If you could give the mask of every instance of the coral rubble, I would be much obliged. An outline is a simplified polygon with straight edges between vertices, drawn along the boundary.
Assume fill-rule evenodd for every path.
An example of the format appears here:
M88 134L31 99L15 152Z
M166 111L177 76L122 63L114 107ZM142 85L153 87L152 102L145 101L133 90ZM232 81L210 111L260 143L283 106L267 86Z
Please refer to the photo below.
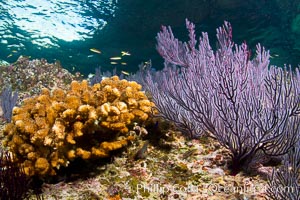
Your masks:
M4 66L0 65L1 78L0 76L0 91L3 87L11 85L13 90L17 90L21 93L26 91L32 95L40 94L41 88L52 88L58 87L64 89L66 85L70 84L72 80L76 79L75 75L73 75L61 66L58 61L54 63L49 63L44 59L36 59L30 60L29 57L20 56L17 61L11 64Z

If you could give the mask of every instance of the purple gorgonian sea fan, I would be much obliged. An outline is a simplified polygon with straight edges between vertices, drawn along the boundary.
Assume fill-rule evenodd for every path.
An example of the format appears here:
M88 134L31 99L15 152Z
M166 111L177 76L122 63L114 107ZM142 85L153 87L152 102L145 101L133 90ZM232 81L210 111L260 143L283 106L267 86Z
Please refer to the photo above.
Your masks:
M267 191L267 195L270 199L277 200L287 200L285 199L294 200L299 200L300 198L300 173L299 175L300 169L300 143L298 140L298 144L293 148L284 156L283 163L279 168L275 169L274 167L273 172L271 177L269 177Z
M166 62L163 70L154 72L149 70L145 77L145 88L152 96L157 109L162 117L173 122L185 133L191 137L197 137L204 132L208 132L226 148L230 150L232 158L232 172L235 173L242 169L247 170L262 163L267 161L266 158L283 155L295 144L298 138L300 127L300 82L299 67L293 71L290 67L279 68L269 65L269 53L259 43L256 47L256 53L253 59L250 59L250 52L246 43L239 45L233 43L231 23L225 22L223 26L217 29L218 48L214 51L210 45L207 33L203 33L197 42L194 24L186 20L186 24L189 34L189 42L182 42L175 38L170 27L163 26L157 37L157 50Z
M11 120L13 107L16 105L18 98L18 92L16 91L13 92L11 86L8 86L4 88L0 94L0 98L1 102L0 106L2 107L3 114L3 118L8 122Z

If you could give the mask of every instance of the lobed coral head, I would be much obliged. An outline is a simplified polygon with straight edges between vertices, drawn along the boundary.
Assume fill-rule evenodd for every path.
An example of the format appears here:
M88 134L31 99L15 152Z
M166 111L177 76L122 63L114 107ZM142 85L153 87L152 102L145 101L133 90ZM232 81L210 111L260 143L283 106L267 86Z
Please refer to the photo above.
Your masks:
M25 173L31 176L36 175L40 176L55 175L57 170L62 166L67 167L70 162L76 158L86 159L109 156L110 152L128 145L128 142L134 139L128 132L129 128L133 123L147 120L149 114L151 109L154 105L141 90L141 86L137 83L132 81L121 80L116 76L102 80L100 83L90 86L86 80L81 82L73 81L69 90L55 89L51 91L47 89L43 89L40 95L24 100L22 106L14 108L11 123L7 124L4 130L5 138L4 145L9 147L14 156L23 165Z

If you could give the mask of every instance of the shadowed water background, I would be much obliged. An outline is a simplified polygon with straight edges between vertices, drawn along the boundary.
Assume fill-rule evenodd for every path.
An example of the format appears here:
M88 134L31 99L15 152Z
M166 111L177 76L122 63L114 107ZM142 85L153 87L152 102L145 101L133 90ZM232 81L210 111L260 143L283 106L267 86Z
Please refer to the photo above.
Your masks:
M79 71L84 74L94 73L95 68L100 66L105 70L117 69L132 72L136 71L140 63L151 59L154 67L161 68L163 63L155 48L156 42L155 38L162 25L170 25L176 37L187 40L187 32L185 26L185 17L196 24L196 32L199 37L202 31L208 32L212 47L216 46L216 29L226 20L232 23L233 29L233 38L236 43L246 42L253 50L256 44L260 43L271 51L271 63L281 67L285 64L290 64L295 67L299 64L300 52L300 0L263 0L259 1L215 0L174 0L170 1L152 0L147 1L129 0L103 0L97 1L81 0L41 0L37 1L21 0L15 1L0 1L0 8L0 59L10 62L15 62L20 55L26 55L32 58L46 58L50 63L58 59L63 66L71 71ZM110 57L121 57L121 51L128 51L131 55L122 57L121 61L117 61L111 64ZM101 54L90 51L91 47L100 50Z

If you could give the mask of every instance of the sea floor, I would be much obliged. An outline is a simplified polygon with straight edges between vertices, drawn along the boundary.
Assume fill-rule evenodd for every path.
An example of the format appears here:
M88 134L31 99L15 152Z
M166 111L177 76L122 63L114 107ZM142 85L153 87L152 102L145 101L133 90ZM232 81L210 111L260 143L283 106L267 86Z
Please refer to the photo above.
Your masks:
M181 133L176 131L171 126L163 132L163 136L152 130L145 130L150 137L145 136L140 138L121 151L107 159L93 163L81 163L73 168L66 176L62 176L54 181L45 180L41 188L43 200L79 200L106 199L115 200L122 199L126 200L149 199L164 199L168 200L175 199L220 200L224 199L249 200L267 199L266 195L267 183L261 176L250 176L241 172L234 176L230 175L230 171L228 167L230 160L229 152L225 149L217 142L210 137L204 136L198 139L188 140ZM40 73L49 73L43 76L47 80L47 84L42 83L44 79L32 80L25 89L19 89L20 97L23 98L38 94L39 89L43 86L55 86L67 87L72 79L77 80L81 78L78 74L74 75L68 72L57 65L51 65L56 70L52 70L53 74L49 75L51 66L47 65L48 70L39 69ZM10 68L0 68L5 76L2 76L0 82L5 83L15 77L22 77L15 74L23 72L25 68L21 68L21 64L13 66L5 66ZM150 141L148 147L141 158L135 160L134 156L142 147L146 140ZM32 61L20 60L26 65L27 75L30 68L37 69ZM6 123L1 117L0 124L0 133ZM41 62L34 62L41 66ZM37 199L33 195L30 199ZM35 74L35 76L41 76L42 74Z
M217 200L228 199L237 200L256 199L267 199L265 193L267 182L259 176L249 176L241 172L234 176L231 176L226 164L229 160L228 151L220 147L218 143L210 139L204 137L199 140L192 140L188 141L177 132L173 132L172 136L174 140L168 143L170 148L155 146L150 143L144 159L134 160L129 152L134 152L140 149L140 145L132 145L120 155L114 157L113 161L102 164L85 178L79 176L72 181L63 181L53 184L43 184L42 189L44 199L68 199L72 200L99 199L164 199L168 200L173 199Z

